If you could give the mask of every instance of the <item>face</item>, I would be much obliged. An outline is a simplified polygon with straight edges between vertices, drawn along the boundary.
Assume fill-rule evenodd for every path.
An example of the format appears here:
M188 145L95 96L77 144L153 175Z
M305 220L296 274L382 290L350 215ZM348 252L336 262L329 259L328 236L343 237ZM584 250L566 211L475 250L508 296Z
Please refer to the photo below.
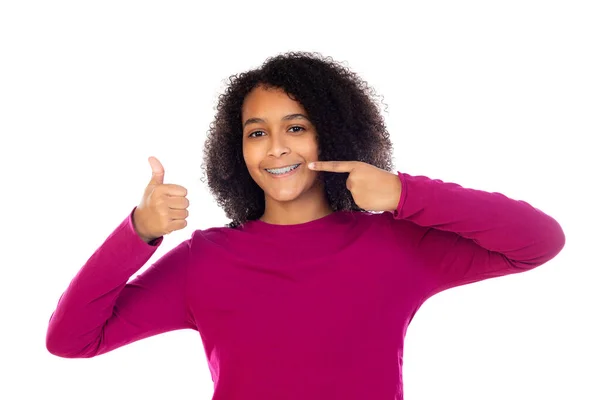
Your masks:
M250 175L265 193L267 205L271 200L287 203L311 192L317 180L316 172L308 169L309 162L318 160L318 152L317 133L302 105L292 99L282 90L258 86L249 93L242 106L243 148L243 156Z

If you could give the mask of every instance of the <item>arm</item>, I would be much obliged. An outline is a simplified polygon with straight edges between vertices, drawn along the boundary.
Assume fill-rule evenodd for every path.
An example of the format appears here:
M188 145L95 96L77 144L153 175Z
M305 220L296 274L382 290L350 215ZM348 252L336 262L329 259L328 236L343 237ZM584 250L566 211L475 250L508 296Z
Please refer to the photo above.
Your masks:
M50 353L64 358L89 358L105 353L132 342L168 331L187 328L195 329L194 322L187 310L185 292L186 273L189 260L190 240L186 240L160 258L143 273L127 284L128 279L146 263L162 242L162 236L149 244L143 241L133 227L133 210L129 215L93 254L79 271L60 298L56 309L50 319L46 337L46 346Z
M525 202L511 199L502 194L464 188L457 184L430 179L426 177L398 173L401 186L400 196L396 210L392 211L392 229L402 243L411 242L410 247L416 249L420 261L428 276L429 297L448 288L499 276L526 271L541 265L555 257L565 245L565 235L557 221Z

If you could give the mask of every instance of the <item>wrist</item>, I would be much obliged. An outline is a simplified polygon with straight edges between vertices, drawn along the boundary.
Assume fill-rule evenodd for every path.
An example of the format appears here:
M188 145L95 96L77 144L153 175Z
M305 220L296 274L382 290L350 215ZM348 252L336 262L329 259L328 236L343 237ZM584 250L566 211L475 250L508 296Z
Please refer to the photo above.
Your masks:
M397 174L392 174L391 180L392 184L391 183L392 192L390 195L390 203L387 211L392 212L396 211L398 207L400 200L402 192L402 184Z
M137 207L132 216L132 224L134 229L136 233L144 242L148 243L157 238L151 237L152 236L146 234L139 226L137 222L139 220L138 215L138 211Z

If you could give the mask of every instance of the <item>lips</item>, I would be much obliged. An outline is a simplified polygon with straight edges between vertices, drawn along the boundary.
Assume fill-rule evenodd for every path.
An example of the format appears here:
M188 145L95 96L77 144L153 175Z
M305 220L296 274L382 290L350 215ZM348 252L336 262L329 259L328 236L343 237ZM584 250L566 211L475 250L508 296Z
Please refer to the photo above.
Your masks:
M287 167L283 167L276 169L267 169L266 172L273 178L278 179L285 178L292 175L296 173L300 167L301 163L297 164L292 164L291 166Z
M291 164L279 166L275 166L264 168L265 170L270 169L272 170L277 169L285 168L290 167L301 164L302 163L293 163Z

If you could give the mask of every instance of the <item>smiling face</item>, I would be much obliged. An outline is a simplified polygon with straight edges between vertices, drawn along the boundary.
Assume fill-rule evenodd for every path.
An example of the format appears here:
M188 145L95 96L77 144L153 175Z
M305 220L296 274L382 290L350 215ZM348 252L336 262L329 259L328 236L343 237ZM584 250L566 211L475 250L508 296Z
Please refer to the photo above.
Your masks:
M308 118L308 114L301 104L293 100L282 90L257 86L246 97L242 107L243 145L243 156L250 175L264 192L266 211L277 203L288 202L315 197L322 203L324 196L322 188L318 183L316 172L308 169L309 162L318 160L318 146L316 129Z

